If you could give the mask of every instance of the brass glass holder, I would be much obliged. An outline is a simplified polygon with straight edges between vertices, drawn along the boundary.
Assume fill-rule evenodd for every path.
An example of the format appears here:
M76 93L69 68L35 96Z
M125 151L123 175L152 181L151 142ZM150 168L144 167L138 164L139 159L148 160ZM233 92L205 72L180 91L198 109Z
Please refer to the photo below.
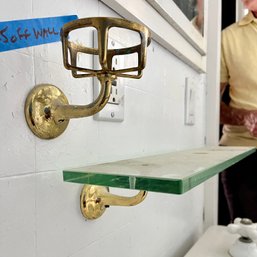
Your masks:
M65 24L61 31L61 35L63 54L63 60L65 68L71 70L73 78L93 77L97 77L101 85L101 89L98 98L93 102L87 105L69 105L67 98L61 90L55 86L50 84L41 84L32 89L28 95L25 104L25 116L28 126L35 135L43 139L50 139L55 138L64 132L71 118L78 118L91 116L102 110L107 103L109 99L111 91L112 83L118 77L123 77L139 79L142 75L142 70L144 69L146 61L146 53L147 47L150 43L150 32L146 27L140 24L126 20L117 18L96 17L94 18L87 18L75 20ZM137 32L140 36L140 44L125 48L117 49L108 49L108 36L109 30L114 27L122 28ZM69 35L71 31L86 27L92 27L97 30L98 40L98 48L91 48L82 46L69 40ZM112 65L113 57L117 55L135 54L138 56L138 62L136 67L133 67L115 70ZM94 55L98 55L101 69L97 70L80 67L77 62L77 57L79 53Z
M109 193L109 189L107 187L91 185L85 185L81 191L80 202L80 206L82 214L86 219L90 220L99 218L105 211L107 207L114 206L133 206L141 203L145 198L148 192L144 191L140 191L136 196L130 197L126 197L114 195Z

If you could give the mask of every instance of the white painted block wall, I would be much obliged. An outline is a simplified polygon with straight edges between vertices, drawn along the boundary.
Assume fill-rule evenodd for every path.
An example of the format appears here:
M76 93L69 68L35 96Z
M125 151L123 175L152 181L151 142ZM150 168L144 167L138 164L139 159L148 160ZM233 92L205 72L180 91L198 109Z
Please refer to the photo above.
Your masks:
M79 206L79 196L82 185L62 182L62 170L71 167L141 156L203 146L205 134L205 89L201 76L153 41L148 50L147 65L141 80L127 80L125 90L125 120L121 123L96 122L92 117L71 120L67 130L60 137L49 141L36 138L27 127L23 112L25 99L28 93L37 83L51 83L61 88L68 98L71 104L86 104L92 100L92 79L74 79L69 72L63 68L61 42L0 53L0 237L0 257L103 257L107 256L118 257L180 257L184 255L201 234L203 222L203 187L200 186L181 196L156 193L149 193L145 201L136 207L112 207L97 221L85 221L80 213ZM77 14L79 18L98 16L119 16L97 0L71 0L63 1L47 0L43 1L37 0L2 0L0 20L5 21L16 19L36 18ZM194 126L184 126L184 99L185 77L193 77L199 82L196 86L196 114ZM111 192L130 196L131 191L111 188Z

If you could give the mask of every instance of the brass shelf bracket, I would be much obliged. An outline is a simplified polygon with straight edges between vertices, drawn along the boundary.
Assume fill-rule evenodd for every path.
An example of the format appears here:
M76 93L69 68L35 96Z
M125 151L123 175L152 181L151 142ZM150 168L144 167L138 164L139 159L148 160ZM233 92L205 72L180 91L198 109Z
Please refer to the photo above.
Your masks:
M71 118L79 118L93 115L102 110L109 100L113 81L118 77L122 77L138 79L142 77L142 70L145 68L147 47L151 42L150 31L144 26L140 24L126 20L117 18L99 17L89 18L80 19L66 23L61 30L61 35L63 58L64 67L71 71L73 78L97 77L100 83L101 89L98 98L88 105L70 105L64 93L57 87L51 84L41 84L34 87L28 94L25 104L25 116L28 126L35 135L43 139L50 139L55 138L64 132ZM117 49L108 49L108 38L109 30L114 27L122 28L139 33L140 39L140 44L129 47ZM90 48L77 43L71 40L70 33L76 29L91 27L97 30L98 40L98 48ZM115 70L112 64L114 56L121 55L127 55L129 54L137 54L137 66ZM78 64L78 55L81 53L91 55L98 55L101 69L97 70L81 67L81 64Z
M91 220L99 218L105 211L109 206L133 206L138 204L142 202L146 198L147 192L145 191L140 191L136 196L130 197L126 197L110 194L107 187L92 185L84 185L81 192L80 199L80 206L82 214L87 220Z

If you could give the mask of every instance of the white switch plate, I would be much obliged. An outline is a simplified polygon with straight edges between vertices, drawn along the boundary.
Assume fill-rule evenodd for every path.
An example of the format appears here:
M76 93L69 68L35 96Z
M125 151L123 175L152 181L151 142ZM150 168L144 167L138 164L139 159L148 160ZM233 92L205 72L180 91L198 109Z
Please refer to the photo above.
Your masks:
M124 78L119 77L114 82L113 80L110 98L108 102L104 108L99 112L93 116L95 120L108 121L120 122L124 120ZM119 69L124 67L124 56L114 56L113 59L113 64L112 64L115 69ZM100 92L100 84L98 79L94 76L93 83L93 94L94 100L97 98ZM109 37L108 47L112 46L112 48L122 48L122 46L116 38ZM98 55L95 55L93 62L94 69L101 69L99 62ZM94 44L94 48L98 48L97 43L97 34L95 30L93 36Z
M185 89L185 125L194 125L195 121L195 88L194 79L190 78L186 78Z

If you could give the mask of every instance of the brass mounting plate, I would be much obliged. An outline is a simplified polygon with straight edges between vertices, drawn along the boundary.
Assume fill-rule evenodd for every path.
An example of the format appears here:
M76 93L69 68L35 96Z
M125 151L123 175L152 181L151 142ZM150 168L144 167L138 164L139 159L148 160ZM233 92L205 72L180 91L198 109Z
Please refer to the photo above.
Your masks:
M82 214L86 219L90 220L99 218L105 211L106 207L104 201L102 201L101 196L105 195L109 192L107 187L90 185L84 185L81 192L80 199L80 206Z
M50 84L40 84L32 89L27 97L25 104L25 117L28 125L32 131L35 135L42 139L51 139L56 137L63 133L67 126L68 126L69 120L63 120L56 122L53 117L54 117L53 113L58 105L64 105L68 104L68 100L61 90L55 86Z

